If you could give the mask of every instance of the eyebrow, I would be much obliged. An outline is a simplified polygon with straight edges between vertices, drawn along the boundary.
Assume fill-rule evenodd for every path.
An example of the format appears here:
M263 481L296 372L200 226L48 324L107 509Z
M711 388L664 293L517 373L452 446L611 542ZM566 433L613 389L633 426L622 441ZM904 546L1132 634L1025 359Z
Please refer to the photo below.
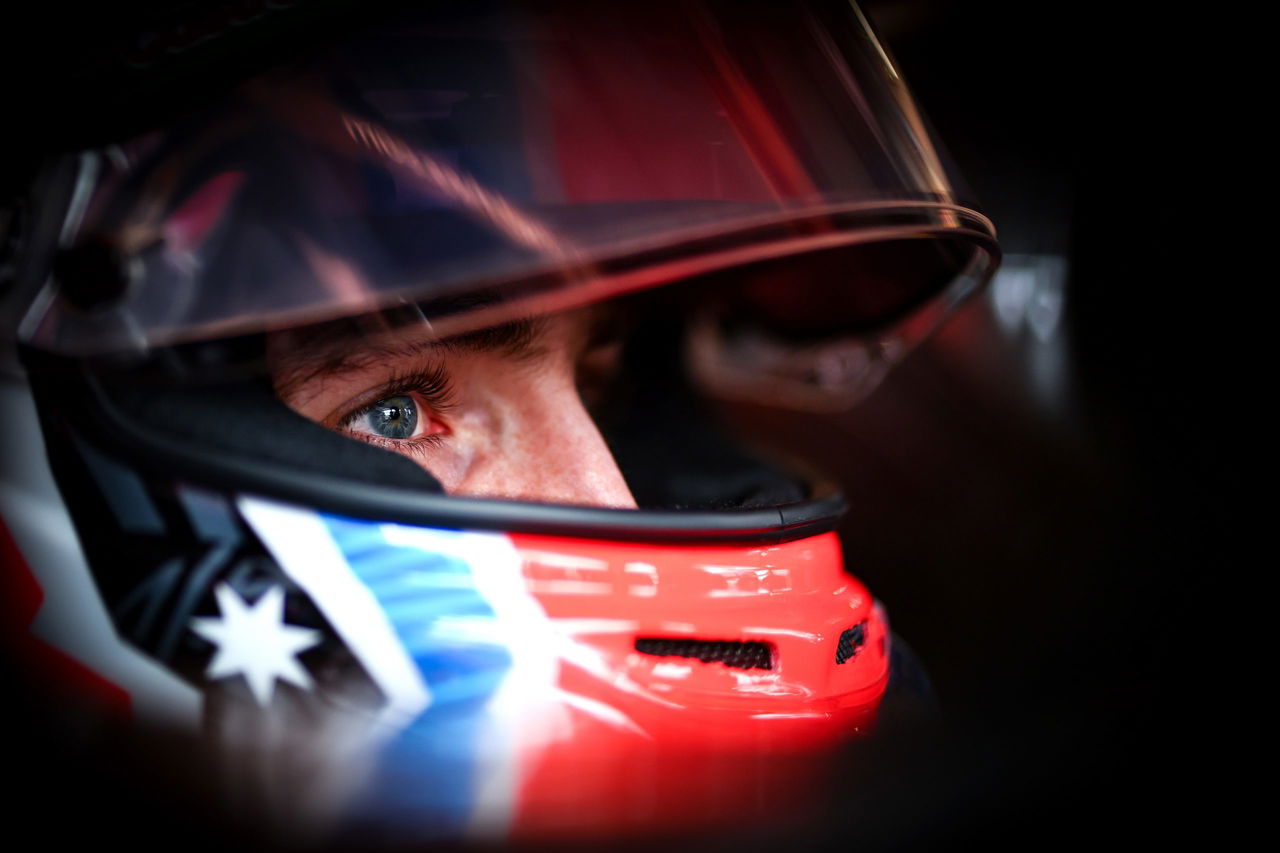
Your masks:
M497 326L438 339L430 338L396 342L392 328L372 329L358 321L347 319L280 333L288 351L272 371L275 391L283 399L289 399L304 386L321 377L329 377L366 369L383 362L411 359L441 352L475 352L494 353L516 361L533 360L546 352L539 342L546 324L544 317L516 319ZM402 326L398 331L408 330L413 326Z

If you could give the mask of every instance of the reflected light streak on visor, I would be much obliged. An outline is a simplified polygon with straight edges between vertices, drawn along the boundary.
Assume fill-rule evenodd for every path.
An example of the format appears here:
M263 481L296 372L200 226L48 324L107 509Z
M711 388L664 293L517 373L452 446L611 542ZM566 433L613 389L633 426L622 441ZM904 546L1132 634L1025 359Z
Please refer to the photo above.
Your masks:
M566 241L517 209L503 197L483 188L474 180L424 152L416 150L368 122L343 113L343 126L351 139L376 152L424 182L432 189L450 200L458 202L518 244L551 255L563 255Z

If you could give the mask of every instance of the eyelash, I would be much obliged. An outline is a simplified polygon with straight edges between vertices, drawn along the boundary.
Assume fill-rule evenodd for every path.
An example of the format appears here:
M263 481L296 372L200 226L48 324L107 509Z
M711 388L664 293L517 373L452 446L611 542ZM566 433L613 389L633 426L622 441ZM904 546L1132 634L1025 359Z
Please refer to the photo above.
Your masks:
M416 395L429 411L418 415L438 416L447 412L456 405L455 389L450 378L441 365L394 376L382 385L365 395L369 402L346 413L337 420L336 428L344 430L360 418L372 411L379 402L391 397L407 395ZM447 436L439 433L432 433L416 439L389 439L364 434L348 433L351 437L401 452L421 452L440 445Z

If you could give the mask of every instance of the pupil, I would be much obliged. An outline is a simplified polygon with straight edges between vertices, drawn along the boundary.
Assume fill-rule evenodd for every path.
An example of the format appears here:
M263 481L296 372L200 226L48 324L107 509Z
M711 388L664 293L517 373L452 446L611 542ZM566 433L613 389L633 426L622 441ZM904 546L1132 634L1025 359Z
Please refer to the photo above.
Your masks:
M368 415L369 426L379 436L396 439L405 439L411 437L416 429L417 413L412 398L405 396L399 396L378 401Z

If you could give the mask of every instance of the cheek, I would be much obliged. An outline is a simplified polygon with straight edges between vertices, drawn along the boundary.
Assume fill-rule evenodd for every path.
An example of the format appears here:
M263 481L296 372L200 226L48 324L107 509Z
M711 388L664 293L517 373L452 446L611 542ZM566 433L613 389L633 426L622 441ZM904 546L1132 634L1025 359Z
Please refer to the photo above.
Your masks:
M547 370L512 369L510 365L501 365L505 370L496 369L473 379L461 396L466 400L449 414L450 438L427 462L446 489L455 493L501 497L527 493L531 483L539 483L564 466L573 455L574 445L565 428L576 400L563 393L561 374Z
M431 449L429 453L416 460L438 480L447 492L457 493L478 465L501 455L498 424L500 419L495 417L491 405L483 405L484 401L472 399L449 414L447 418L448 436L440 446Z
M456 492L460 484L465 481L467 473L471 466L471 455L466 449L458 447L456 441L449 441L447 445L431 449L428 458L417 457L413 460L437 479L448 494Z

